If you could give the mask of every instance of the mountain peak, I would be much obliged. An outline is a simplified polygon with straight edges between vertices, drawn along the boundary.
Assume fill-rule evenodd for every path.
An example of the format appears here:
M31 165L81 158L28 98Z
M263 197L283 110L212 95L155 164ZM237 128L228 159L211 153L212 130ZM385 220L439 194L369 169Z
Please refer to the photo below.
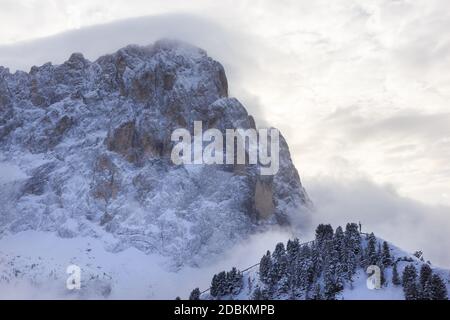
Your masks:
M306 224L309 214L309 200L292 163L286 141L281 137L279 174L266 178L261 177L253 165L175 165L169 160L172 148L171 133L178 128L192 129L195 121L201 121L205 128L215 128L224 133L226 129L255 128L254 120L236 98L228 98L228 85L224 69L221 64L207 56L204 50L178 41L162 40L145 47L131 45L91 62L77 52L61 65L45 64L30 71L10 74L1 69L0 90L0 147L3 163L14 163L23 174L19 180L10 182L0 193L6 204L0 208L0 234L27 230L52 231L64 237L91 235L105 238L110 251L119 251L131 246L150 254L154 252L173 257L175 265L192 264L211 254L220 254L223 249L266 225L291 223L296 220Z

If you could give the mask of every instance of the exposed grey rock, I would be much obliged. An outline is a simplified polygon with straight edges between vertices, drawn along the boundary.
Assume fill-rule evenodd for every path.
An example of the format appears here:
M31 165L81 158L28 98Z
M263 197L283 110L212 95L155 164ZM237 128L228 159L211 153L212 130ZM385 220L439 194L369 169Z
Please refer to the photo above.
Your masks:
M30 178L22 183L12 206L0 206L0 234L30 229L54 231L63 236L88 235L101 237L103 232L111 233L116 241L110 244L110 250L120 250L132 246L147 252L158 252L172 257L177 265L188 263L194 265L206 255L217 253L265 225L307 222L309 200L291 160L286 142L280 139L280 172L272 177L260 177L256 165L194 165L176 166L169 160L173 144L170 139L173 130L184 126L192 131L194 121L203 121L204 129L255 128L255 122L238 100L228 97L228 85L223 67L202 50L183 43L163 40L147 47L129 46L91 62L77 52L61 65L46 64L31 69L29 73L19 71L13 74L0 66L0 160L18 165ZM76 231L64 229L63 225L69 220L77 222ZM3 199L6 194L4 189L0 194Z

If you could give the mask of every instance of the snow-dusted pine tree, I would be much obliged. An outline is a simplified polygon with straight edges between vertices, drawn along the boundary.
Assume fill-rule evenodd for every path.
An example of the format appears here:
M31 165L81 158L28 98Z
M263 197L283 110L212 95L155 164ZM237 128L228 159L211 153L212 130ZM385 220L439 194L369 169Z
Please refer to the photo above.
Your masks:
M417 286L417 271L414 265L410 264L410 265L406 266L403 272L402 279L402 284L405 297L406 300L416 300L419 298L419 294Z
M361 262L362 247L361 246L361 237L358 229L358 225L355 223L348 223L346 226L345 235L344 233L345 253L346 274L346 278L352 286L352 278L357 268Z
M367 247L365 253L365 267L369 266L370 265L377 265L378 260L377 249L377 243L375 235L372 233L368 236L368 240Z
M200 292L199 288L195 288L191 293L189 297L189 300L200 300Z
M436 274L433 274L431 280L431 300L448 300L448 294L447 289L444 282L441 277Z
M429 300L431 297L431 285L432 271L431 267L427 264L423 264L421 267L419 275L419 285L420 299L425 300Z
M402 283L399 276L397 267L397 263L394 263L393 267L392 276L392 283L396 286L401 285Z
M273 265L273 274L276 278L275 277L276 281L278 281L286 274L287 262L287 258L284 244L281 242L276 245L276 246L274 251L272 255Z
M260 279L263 283L267 284L271 284L273 283L273 279L271 279L272 260L270 251L267 251L267 252L261 259L259 267L259 273Z
M388 243L385 241L383 241L382 254L382 264L386 267L388 267L392 265L392 260Z

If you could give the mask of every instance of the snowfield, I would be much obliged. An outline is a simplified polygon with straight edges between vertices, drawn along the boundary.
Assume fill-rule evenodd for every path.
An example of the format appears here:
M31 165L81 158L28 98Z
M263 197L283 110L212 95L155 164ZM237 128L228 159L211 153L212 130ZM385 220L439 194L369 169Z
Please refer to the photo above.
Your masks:
M287 233L280 231L269 231L250 237L245 245L239 245L223 252L222 256L205 260L203 265L196 267L185 267L173 271L171 259L157 254L147 254L133 247L117 252L111 252L108 248L110 241L114 241L113 237L104 231L101 237L84 237L62 238L52 233L30 230L8 235L0 239L0 299L164 299L174 299L177 295L187 299L190 290L197 286L205 288L209 287L211 277L217 270L239 264L244 266L258 259L265 249L265 245L270 245L287 239ZM66 272L68 265L78 265L81 269L81 290L66 290L66 281L69 276Z
M176 272L168 272L168 259L158 255L148 255L135 248L129 248L120 252L113 253L105 249L105 243L99 238L81 237L66 239L58 237L51 233L32 231L25 231L0 239L0 299L159 299L174 299L183 279L185 286L196 284L195 274L197 270L191 269L193 279L186 276L190 268ZM81 290L71 290L66 289L66 281L69 276L66 272L68 265L78 265L81 269Z

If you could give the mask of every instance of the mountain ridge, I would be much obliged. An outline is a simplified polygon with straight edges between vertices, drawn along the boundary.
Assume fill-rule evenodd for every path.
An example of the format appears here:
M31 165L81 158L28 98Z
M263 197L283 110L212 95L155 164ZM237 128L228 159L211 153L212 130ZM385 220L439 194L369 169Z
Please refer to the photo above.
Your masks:
M156 252L173 257L175 269L187 263L194 266L210 255L217 254L265 226L273 224L306 226L311 213L311 203L291 159L286 141L280 136L280 170L274 177L259 177L255 166L217 165L173 165L169 159L173 143L170 139L171 132L180 126L191 130L195 119L222 131L228 128L255 129L255 122L237 99L228 97L228 84L223 67L200 49L178 41L162 40L145 47L131 45L90 62L77 52L61 65L45 64L39 67L32 67L29 73L17 71L12 75L6 68L0 68L0 164L4 167L15 166L19 178L5 182L0 197L6 203L0 210L0 236L27 230L55 231L61 237L91 236L102 237L99 228L114 236L106 247L116 253L132 246L147 253ZM271 206L260 204L264 199L271 199Z

